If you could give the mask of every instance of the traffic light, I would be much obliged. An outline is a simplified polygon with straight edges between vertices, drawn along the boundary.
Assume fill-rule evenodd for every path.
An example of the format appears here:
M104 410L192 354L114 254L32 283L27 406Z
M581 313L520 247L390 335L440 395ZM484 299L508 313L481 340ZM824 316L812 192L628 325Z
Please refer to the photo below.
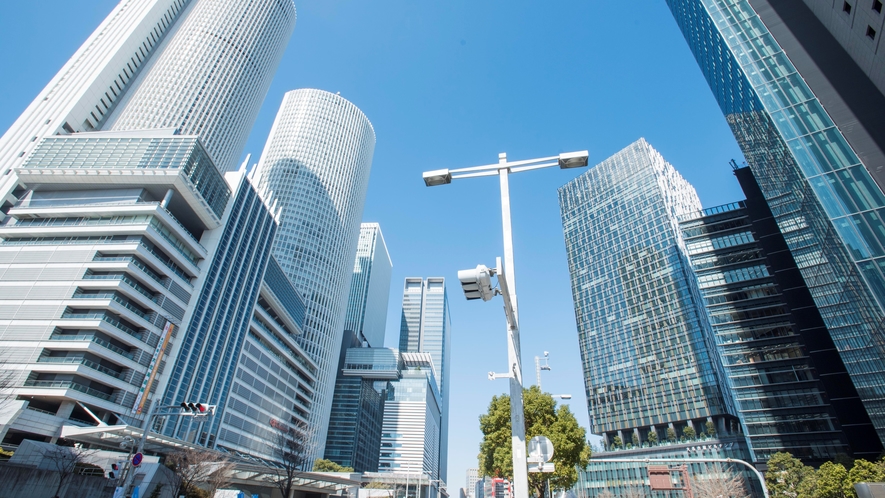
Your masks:
M125 462L121 461L111 463L111 470L107 472L107 477L110 479L118 479L122 474L123 469L125 465Z
M490 301L495 295L495 290L491 284L491 276L495 274L495 269L490 269L483 265L479 265L474 269L458 271L458 277L467 300L481 299L484 301Z
M183 411L182 415L195 416L195 417L202 416L207 416L214 413L215 406L203 403L183 402L179 404Z

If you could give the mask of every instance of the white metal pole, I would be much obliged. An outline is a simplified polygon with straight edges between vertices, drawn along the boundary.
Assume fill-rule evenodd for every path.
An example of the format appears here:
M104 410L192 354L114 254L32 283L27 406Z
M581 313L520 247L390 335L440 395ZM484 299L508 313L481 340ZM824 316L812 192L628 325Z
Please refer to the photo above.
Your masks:
M527 467L526 454L521 362L518 321L518 317L513 258L513 249L508 177L509 169L505 167L499 170L501 193L504 252L504 272L507 284L514 322L507 327L508 347L508 365L511 371L510 386L512 441L513 475L513 498L528 498ZM499 157L499 163L506 164L506 154L501 153Z

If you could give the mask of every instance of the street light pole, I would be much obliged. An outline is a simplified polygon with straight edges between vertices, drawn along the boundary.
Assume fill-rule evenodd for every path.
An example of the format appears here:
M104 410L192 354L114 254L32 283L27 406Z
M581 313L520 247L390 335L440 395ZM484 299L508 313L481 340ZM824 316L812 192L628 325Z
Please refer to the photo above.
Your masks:
M497 164L450 170L446 169L424 172L423 177L426 186L436 186L450 183L454 179L480 177L497 175L499 179L501 199L504 256L503 269L499 268L499 282L505 302L505 311L507 315L508 363L510 386L512 444L513 472L513 498L528 498L527 463L522 386L522 375L513 249L511 215L509 189L509 173L519 172L558 166L562 169L588 166L588 151L578 151L545 158L508 162L506 153L499 153ZM494 375L490 374L490 378L494 379Z
M508 366L512 372L509 380L511 407L511 414L514 498L528 498L527 467L523 397L523 392L517 300L514 269L511 215L509 191L509 168L502 167L498 170L500 182L504 252L504 266L503 270L506 280L506 287L502 291L507 292L512 312L513 323L508 324L507 338L508 342ZM500 153L499 164L506 164L507 159L506 153Z

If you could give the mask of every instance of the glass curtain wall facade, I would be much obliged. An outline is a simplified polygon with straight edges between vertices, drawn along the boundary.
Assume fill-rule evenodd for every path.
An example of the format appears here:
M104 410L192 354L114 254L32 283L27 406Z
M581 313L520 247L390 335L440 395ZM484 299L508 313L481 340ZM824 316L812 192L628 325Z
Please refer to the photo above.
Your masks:
M440 473L442 406L442 400L437 386L436 371L430 353L401 353L403 367L399 380L390 382L384 409L379 466L380 471L403 473L425 473L432 479L441 479Z
M397 380L402 367L398 352L394 349L354 347L344 349L344 358L340 374L336 382L336 390L333 402L324 457L341 465L353 467L356 472L378 472L385 401L390 386L388 382Z
M710 328L693 286L678 224L678 217L701 209L695 190L642 138L559 189L559 197L592 432L602 434L609 449L618 437L625 446L636 435L640 444L648 442L648 433L656 431L657 441L666 441L668 427L679 434L690 425L699 433L707 421L715 421L719 435L731 430L728 418L731 411L706 341Z
M296 338L302 331L304 317L302 300L276 262L271 256L268 263L241 353L218 435L217 449L248 457L275 460L280 458L276 436L280 430L296 430L307 426L313 398L316 388L316 366L298 344Z
M0 185L0 195L7 196L16 184L15 176L6 174L9 170L20 167L39 144L41 139L52 135L94 131L102 125L121 96L131 88L133 81L192 0L160 0L153 2L125 0L119 3L11 126L0 139L0 173L3 179Z
M304 299L306 311L303 334L298 340L318 366L317 390L310 422L316 429L315 459L323 456L339 357L350 285L375 142L374 130L366 116L354 105L338 95L314 89L288 91L276 117L256 171L259 188L273 191L282 208L281 227L274 243L273 253L283 270Z
M452 329L444 277L429 277L425 279L417 277L405 278L400 337L400 351L404 353L428 353L431 357L436 374L437 389L441 397L441 410L442 416L440 442L440 479L446 480L447 468L448 414Z
M184 134L198 135L210 156L222 171L234 170L295 26L296 16L293 0L194 0L189 5L182 19L171 36L166 39L133 84L133 88L124 94L102 129L111 130L128 130L173 128Z
M345 331L353 331L361 341L367 342L369 347L382 347L384 342L391 279L392 265L379 223L361 223L360 233L350 290L344 327Z
M225 415L224 411L237 368L237 362L242 350L270 254L271 245L278 228L278 221L273 213L245 175L245 169L237 173L228 173L237 188L221 231L210 263L203 274L199 294L182 328L183 340L174 360L170 365L172 369L163 398L164 405L177 405L183 402L199 402L217 406L215 416L204 420L187 417L167 417L163 426L164 434L197 444L214 448L217 443L217 433ZM239 175L239 181L233 181Z
M885 331L882 326L885 303L885 225L885 196L869 174L872 166L863 164L749 2L729 0L668 0L667 2L721 108L768 203L881 440L885 440Z
M775 452L786 451L810 464L818 464L832 460L839 454L850 454L851 450L797 325L783 295L776 275L758 238L778 234L760 234L754 227L744 202L706 209L696 215L690 215L681 224L686 247L706 305L720 359L724 366L754 464L765 464Z

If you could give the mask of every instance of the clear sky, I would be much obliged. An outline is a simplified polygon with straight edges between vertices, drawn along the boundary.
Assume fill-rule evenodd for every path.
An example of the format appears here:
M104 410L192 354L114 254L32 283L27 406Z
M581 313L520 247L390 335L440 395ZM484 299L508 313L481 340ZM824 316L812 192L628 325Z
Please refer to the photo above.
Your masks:
M477 422L493 395L507 391L506 380L487 381L486 371L506 371L506 338L501 302L465 302L456 279L457 270L493 263L502 252L499 191L496 178L471 179L428 190L420 179L422 171L494 163L500 151L513 160L547 156L588 148L594 165L643 136L696 187L706 208L743 198L727 162L742 156L684 40L663 0L534 2L510 0L385 1L296 0L299 21L246 149L257 160L284 91L308 86L339 93L362 109L373 123L377 140L364 220L380 222L394 263L386 345L397 346L403 278L410 276L445 276L454 320L448 481L450 493L465 485L465 468L475 466L481 434ZM550 169L511 176L516 276L519 299L525 384L535 383L534 356L549 350L551 371L542 373L546 392L573 394L570 405L582 425L589 426L556 189L580 172ZM0 16L0 129L5 130L113 7L115 0L43 0L2 3Z

